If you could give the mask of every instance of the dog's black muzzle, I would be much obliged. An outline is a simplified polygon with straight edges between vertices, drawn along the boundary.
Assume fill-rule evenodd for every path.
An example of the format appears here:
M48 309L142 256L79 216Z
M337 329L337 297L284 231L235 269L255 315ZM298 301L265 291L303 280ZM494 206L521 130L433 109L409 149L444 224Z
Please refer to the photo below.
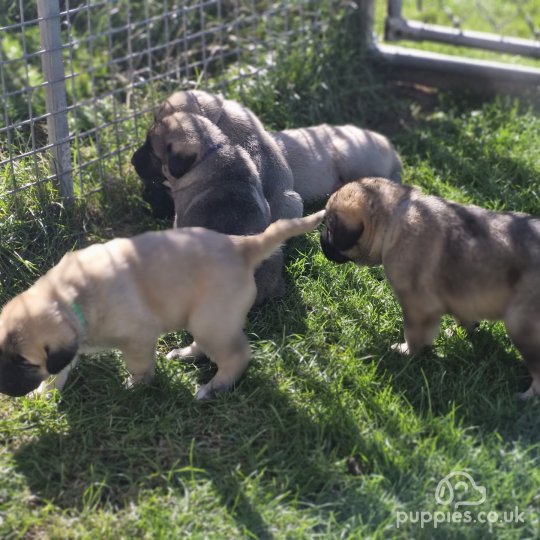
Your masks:
M332 239L332 234L327 227L324 227L320 234L320 242L322 250L325 256L330 260L339 264L351 262L351 260L340 252L333 246Z
M162 173L161 164L157 157L153 153L149 144L146 141L142 146L135 151L132 157L131 162L140 178L147 184L152 183L161 183L166 180Z
M14 358L5 357L0 360L2 363L0 369L0 393L13 397L18 397L23 396L34 390L39 386L43 379L40 374L38 367L28 363L21 358L14 357Z
M145 144L135 151L132 157L131 162L140 178L142 179L144 186L142 195L144 200L150 205L154 217L163 219L168 218L173 218L175 214L173 201L169 189L162 183L166 180L161 171L161 164L151 150L147 141Z

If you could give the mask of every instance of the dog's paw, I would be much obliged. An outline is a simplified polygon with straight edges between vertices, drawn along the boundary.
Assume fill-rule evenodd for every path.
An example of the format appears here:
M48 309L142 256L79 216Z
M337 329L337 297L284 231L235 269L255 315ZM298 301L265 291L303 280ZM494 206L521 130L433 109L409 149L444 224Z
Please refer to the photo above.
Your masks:
M135 375L131 373L124 383L124 387L129 390L130 390L141 384L145 385L146 384L150 384L153 380L154 376L154 372L153 371Z
M410 353L409 347L407 343L403 343L396 343L391 346L391 350L400 354L405 355L409 355Z
M34 398L49 398L52 394L55 389L55 385L48 380L43 380L38 388L31 392L30 391L29 397Z
M198 391L196 393L195 398L198 400L208 400L214 398L216 394L215 390L212 387L211 382L200 387Z
M200 387L195 396L197 400L207 400L212 399L221 394L222 394L231 388L228 386L217 386L217 387L213 385L212 380L210 382Z
M169 352L166 356L167 360L175 359L179 359L185 362L193 362L202 358L204 358L204 354L198 347L195 342L190 345L186 347L179 349L174 349Z
M539 395L535 390L532 384L527 391L519 393L516 394L517 399L521 401L527 401Z
M178 359L188 362L191 360L195 359L195 355L191 354L191 346L171 350L166 356L167 360Z

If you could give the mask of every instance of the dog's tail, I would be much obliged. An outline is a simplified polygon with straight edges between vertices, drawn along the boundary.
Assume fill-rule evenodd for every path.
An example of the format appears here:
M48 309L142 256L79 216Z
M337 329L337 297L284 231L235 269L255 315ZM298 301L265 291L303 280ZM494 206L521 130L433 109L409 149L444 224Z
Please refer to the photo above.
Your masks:
M325 214L325 209L318 212L302 218L288 219L281 219L269 225L265 231L259 234L251 236L239 237L238 246L246 261L249 266L254 269L265 259L269 257L284 241L294 236L300 235L314 230L322 221Z

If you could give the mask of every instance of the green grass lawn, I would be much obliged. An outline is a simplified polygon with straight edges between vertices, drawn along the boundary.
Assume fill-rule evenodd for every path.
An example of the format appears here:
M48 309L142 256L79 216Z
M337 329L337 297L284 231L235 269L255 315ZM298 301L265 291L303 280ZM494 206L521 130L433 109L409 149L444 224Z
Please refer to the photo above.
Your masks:
M448 318L432 352L406 359L390 351L390 345L402 338L402 314L381 269L332 264L322 256L315 233L292 241L286 246L288 295L251 311L246 328L254 355L251 364L235 390L208 403L194 401L196 387L212 377L212 365L191 366L164 359L164 352L189 338L183 333L162 338L156 378L151 386L125 390L122 384L126 374L118 353L87 356L76 369L64 393L47 398L0 398L0 537L5 538L297 538L539 538L540 474L540 400L518 403L514 394L529 387L529 374L500 323L484 323L471 339ZM499 210L517 210L540 214L540 119L525 100L497 99L482 101L474 97L412 93L376 77L339 41L313 62L300 51L289 55L276 73L263 77L241 97L273 128L320 122L353 122L388 132L404 160L404 182L420 186L425 191ZM25 288L69 250L92 242L168 225L151 220L141 208L136 177L126 161L125 177L68 210L58 207L52 188L25 192L16 200L0 201L0 304ZM470 511L477 523L448 523L447 513L456 511L454 504L435 501L436 485L452 471L466 471L486 492L486 501L478 506L459 506L458 511ZM491 511L502 520L518 507L523 523L479 523ZM446 519L446 523L417 523L421 512Z

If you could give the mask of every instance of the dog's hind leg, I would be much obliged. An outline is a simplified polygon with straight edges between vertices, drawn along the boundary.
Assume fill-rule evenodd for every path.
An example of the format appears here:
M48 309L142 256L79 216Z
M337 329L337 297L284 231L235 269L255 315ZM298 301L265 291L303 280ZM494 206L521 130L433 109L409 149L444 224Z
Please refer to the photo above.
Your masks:
M209 358L217 365L218 370L215 376L206 384L200 387L196 394L196 398L200 400L210 398L231 388L240 377L248 365L250 358L250 349L248 341L243 333L238 333L225 342L221 342L212 340L202 345Z
M300 195L295 190L287 190L279 194L279 198L275 197L278 201L269 201L272 217L272 221L275 221L279 219L288 219L300 217L303 215L303 201Z
M246 270L244 275L237 274L236 278L231 280L228 287L217 304L214 294L201 301L191 314L187 327L188 331L193 335L198 351L202 352L213 362L217 365L218 370L213 379L199 389L196 395L196 399L208 399L229 389L240 377L248 365L250 358L250 349L248 341L243 331L246 316L254 300L256 291L255 282L250 272Z
M517 397L522 400L527 400L537 395L540 395L540 312L539 303L540 299L536 299L525 306L523 304L512 306L508 309L504 319L505 325L509 336L522 356L532 376L532 383L528 390L522 393L519 393Z

